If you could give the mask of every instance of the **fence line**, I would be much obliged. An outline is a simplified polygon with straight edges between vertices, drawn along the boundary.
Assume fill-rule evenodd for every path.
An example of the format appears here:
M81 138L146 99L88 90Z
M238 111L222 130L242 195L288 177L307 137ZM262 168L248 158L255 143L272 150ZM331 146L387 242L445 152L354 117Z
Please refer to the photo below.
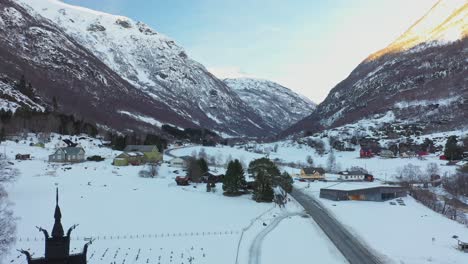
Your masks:
M203 232L172 232L164 233L142 234L137 234L115 235L86 236L82 235L72 236L69 240L91 240L89 239L98 240L116 240L139 239L148 239L174 237L188 237L219 236L236 235L240 233L240 231L228 230L230 231L219 231L211 232L213 231ZM22 242L26 242L43 241L46 239L43 237L18 237L16 241Z

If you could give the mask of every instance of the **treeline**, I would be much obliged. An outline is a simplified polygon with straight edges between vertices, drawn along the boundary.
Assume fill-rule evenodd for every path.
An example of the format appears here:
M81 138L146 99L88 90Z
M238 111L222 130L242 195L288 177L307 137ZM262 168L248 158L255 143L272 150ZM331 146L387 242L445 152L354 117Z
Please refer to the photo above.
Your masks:
M53 132L65 135L76 135L84 133L94 137L98 134L98 130L95 124L75 117L75 116L46 111L44 112L36 111L22 107L17 109L13 114L13 111L1 109L0 112L0 132L1 140L4 140L6 135L12 135L25 132L37 133L42 132L49 133Z
M109 132L107 135L106 139L110 141L111 147L116 150L124 150L127 145L156 145L161 153L166 148L168 144L168 140L158 135L153 134L149 134L143 135L135 133L129 134L128 135Z
M216 133L206 129L190 128L186 128L182 130L176 127L168 125L163 125L162 130L173 137L178 140L189 140L190 142L207 145L214 145L220 138Z

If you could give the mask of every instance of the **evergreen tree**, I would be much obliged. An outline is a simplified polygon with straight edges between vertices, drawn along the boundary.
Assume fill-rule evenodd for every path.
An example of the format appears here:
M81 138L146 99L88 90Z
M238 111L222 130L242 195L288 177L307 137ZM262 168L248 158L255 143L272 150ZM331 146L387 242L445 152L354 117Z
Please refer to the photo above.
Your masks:
M274 196L273 191L273 186L279 185L283 185L286 187L287 183L286 179L282 179L281 174L277 166L269 159L265 158L261 158L253 161L249 164L248 172L255 178L255 186L253 195L253 199L258 202L271 202ZM284 182L281 181L284 180Z
M279 185L282 189L288 193L291 193L293 189L293 180L291 176L286 172L283 172L280 176L276 178L277 185Z
M25 91L26 89L26 80L24 75L22 75L20 79L16 85L16 89L20 91L21 92Z
M267 175L269 175L272 177L279 176L280 172L278 168L275 163L273 163L270 159L266 158L261 158L256 160L255 160L250 163L248 169L248 173L254 178L256 178L258 173L263 172Z
M269 174L268 176L265 171L261 170L256 174L254 193L253 191L253 199L257 202L272 202L274 197L274 195L272 183L272 178Z
M187 173L188 179L189 177L191 181L197 183L201 182L202 172L199 161L193 158L189 160L187 164Z
M209 171L208 165L205 159L203 158L201 158L197 160L198 163L201 171L202 173L203 174Z
M55 113L58 109L58 102L56 97L54 95L52 99L52 104L53 110Z
M451 136L449 137L448 138L445 146L444 155L450 160L458 160L462 159L463 151L462 149L458 144L457 136Z
M223 186L224 194L227 195L237 195L241 194L241 189L245 187L246 184L244 175L244 171L242 165L239 160L236 159L236 160L229 162L227 170L225 175L223 179Z
M0 131L0 142L4 141L6 136L5 129L3 126Z

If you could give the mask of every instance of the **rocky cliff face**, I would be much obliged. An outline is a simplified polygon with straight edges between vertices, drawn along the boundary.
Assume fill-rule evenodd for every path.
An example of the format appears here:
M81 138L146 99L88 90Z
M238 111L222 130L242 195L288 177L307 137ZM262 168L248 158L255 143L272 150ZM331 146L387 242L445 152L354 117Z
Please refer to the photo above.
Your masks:
M287 88L271 81L251 78L239 78L235 79L225 79L224 82L237 93L242 100L255 110L257 114L263 118L268 125L278 130L283 130L287 128L312 113L316 106L314 103L307 98L298 94Z
M342 125L364 118L380 117L391 111L395 119L410 122L421 123L429 130L454 128L468 125L468 4L464 1L439 1L428 14L418 21L406 32L393 43L386 48L370 56L364 61L344 80L331 90L327 98L319 105L314 113L288 129L283 135L305 131L316 131L320 129Z
M76 80L74 84L90 93L90 100L101 107L101 103L111 97L120 102L105 112L112 119L130 119L145 126L167 123L183 127L202 127L227 134L255 136L260 135L271 135L278 130L270 126L221 81L209 73L202 65L191 59L184 50L169 38L155 31L143 23L134 21L129 18L111 15L83 8L71 6L55 0L9 0L20 5L25 9L18 11L22 17L27 16L30 21L40 21L38 30L34 28L34 22L9 28L9 34L18 41L22 38L39 38L42 42L40 49L33 52L26 60L32 60L51 70L62 65L72 68L64 70ZM69 42L90 58L82 62L68 57L74 55L74 51L65 51ZM48 62L51 54L55 55L55 50L59 51L62 61ZM16 30L27 31L31 37L18 34ZM79 84L79 81L96 83L91 86ZM103 71L120 83L109 83L109 77ZM42 26L45 22L49 28L44 32ZM128 93L133 93L136 101L132 101ZM139 97L149 105L142 106ZM74 88L62 87L62 91ZM80 96L84 101L88 96ZM50 90L50 94L59 92ZM42 84L47 85L45 78ZM74 108L78 112L82 110Z

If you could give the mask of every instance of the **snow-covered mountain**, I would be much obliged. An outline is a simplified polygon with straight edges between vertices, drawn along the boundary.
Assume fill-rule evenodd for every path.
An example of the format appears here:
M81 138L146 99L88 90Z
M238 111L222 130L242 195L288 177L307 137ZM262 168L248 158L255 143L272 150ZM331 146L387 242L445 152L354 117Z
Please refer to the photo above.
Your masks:
M243 102L236 93L207 71L204 66L189 58L186 52L171 39L155 31L143 23L134 21L126 17L116 16L66 4L57 0L10 0L1 2L20 4L35 20L48 19L49 24L75 44L103 63L126 83L127 89L137 93L151 104L158 105L166 110L136 110L132 101L125 103L123 99L120 104L114 105L110 119L131 119L143 125L158 125L168 123L183 127L202 127L227 134L255 136L260 135L270 135L278 131L264 122L262 118L256 114L254 110ZM112 96L127 97L126 92L116 88ZM46 32L34 32L42 37L54 37ZM53 48L49 48L41 57L47 57L48 52L53 54ZM33 32L34 25L28 25L25 30ZM101 97L95 101L106 101L106 97ZM90 91L99 94L100 90ZM84 79L83 75L77 79ZM48 43L43 48L48 48Z
M296 93L290 89L272 81L250 78L237 78L235 79L225 79L224 82L238 94L242 100L255 110L257 114L261 116L269 125L279 130L283 130L312 113L316 106L312 101L305 97Z
M467 126L468 121L468 3L464 0L440 0L424 17L419 20L394 42L384 49L371 55L358 66L350 75L331 90L328 96L317 108L312 115L299 122L283 133L284 135L306 131L315 131L323 128L334 127L354 122L364 118L377 118L390 112L393 117L397 120L422 124L429 130L441 130Z

